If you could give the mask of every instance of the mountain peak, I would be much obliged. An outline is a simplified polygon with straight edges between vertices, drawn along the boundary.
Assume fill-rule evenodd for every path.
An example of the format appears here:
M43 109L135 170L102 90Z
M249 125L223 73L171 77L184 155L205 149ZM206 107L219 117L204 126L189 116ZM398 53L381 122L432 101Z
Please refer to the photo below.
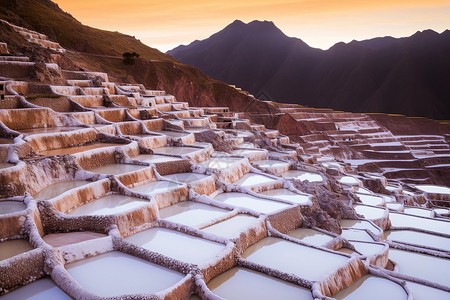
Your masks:
M439 36L439 33L431 29L424 29L426 30L418 31L411 36L413 37L418 38L426 38L435 37Z
M250 22L249 21L248 25L259 25L268 26L272 26L276 27L273 21L265 20L262 21L258 20L254 20Z
M262 21L258 20L254 20L250 22L246 23L240 20L235 20L223 29L235 29L240 28L238 29L244 28L254 30L277 30L281 32L272 21L264 20Z
M246 24L242 21L237 19L236 20L229 24L228 26L239 26L244 25Z
M260 38L265 38L269 36L276 37L283 39L289 39L272 21L264 20L254 20L247 23L240 20L236 20L231 23L222 30L215 34L226 34L237 35L244 36L242 35L253 36L260 36Z
M439 33L435 31L430 29L427 29L422 31L417 31L416 33L411 36L412 40L420 44L425 44L429 43L433 40L441 38Z
M435 31L431 29L424 29L426 30L418 31L417 30L416 34L423 34L431 35L435 35L439 34Z

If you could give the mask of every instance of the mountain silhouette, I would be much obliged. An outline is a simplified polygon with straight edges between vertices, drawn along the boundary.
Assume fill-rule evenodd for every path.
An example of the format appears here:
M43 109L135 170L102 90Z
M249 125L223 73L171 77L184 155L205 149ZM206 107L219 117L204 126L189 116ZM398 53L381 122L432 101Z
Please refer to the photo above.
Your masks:
M422 116L438 119L450 119L450 31L446 30L440 34L431 30L420 31L407 38L382 37L363 41L353 41L349 43L338 43L326 51L310 47L300 39L286 36L272 21L253 21L247 24L237 20L217 33L202 41L196 41L186 46L179 46L167 52L180 62L195 66L212 77L240 87L258 97L279 102L296 103L313 107L327 107L335 109L356 112L378 112L404 114L410 116Z

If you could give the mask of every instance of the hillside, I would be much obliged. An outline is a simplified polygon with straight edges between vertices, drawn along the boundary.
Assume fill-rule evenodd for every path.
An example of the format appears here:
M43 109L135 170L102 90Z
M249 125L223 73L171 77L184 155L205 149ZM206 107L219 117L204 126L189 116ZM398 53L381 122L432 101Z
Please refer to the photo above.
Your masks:
M0 18L20 26L43 33L69 51L64 54L55 54L28 43L21 37L4 26L0 25L4 29L0 34L1 40L8 43L9 48L13 50L12 54L27 55L35 60L48 61L54 61L64 68L70 70L93 70L107 72L113 81L143 84L149 88L165 90L183 101L187 101L193 106L227 106L238 111L249 110L268 112L273 111L274 108L254 99L222 82L209 77L196 68L178 62L170 56L143 44L133 37L116 32L105 31L83 25L69 14L61 10L58 5L48 0L0 0ZM133 66L123 64L121 55L125 52L138 52L140 57Z
M173 60L173 58L163 53L158 50L145 45L133 37L116 32L107 31L94 28L84 25L70 15L61 10L57 4L49 0L0 0L0 18L11 22L17 25L32 29L39 32L45 33L51 39L59 42L63 47L77 51L95 54L110 55L120 55L127 51L135 51L145 58L167 60Z
M450 69L450 30L439 34L430 30L419 32L410 37L397 39L390 37L378 38L361 42L339 43L326 51L312 48L299 39L288 37L271 22L254 21L247 24L236 20L221 31L202 41L196 41L187 46L180 46L168 52L179 61L195 66L210 76L238 86L259 97L287 103L295 103L315 107L327 107L346 111L398 113L410 116L422 116L438 119L450 119L449 87Z

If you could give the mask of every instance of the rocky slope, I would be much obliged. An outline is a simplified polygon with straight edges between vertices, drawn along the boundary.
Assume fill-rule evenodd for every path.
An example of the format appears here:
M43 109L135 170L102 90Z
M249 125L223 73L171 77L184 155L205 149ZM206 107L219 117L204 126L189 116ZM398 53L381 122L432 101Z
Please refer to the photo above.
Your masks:
M254 21L247 24L236 20L221 31L202 41L196 41L187 46L180 46L168 52L179 61L196 67L213 77L238 86L249 91L258 97L289 103L296 103L313 107L324 107L355 112L372 112L399 113L411 116L422 116L438 119L450 119L450 106L448 99L450 88L446 82L450 76L450 58L447 54L450 50L450 30L439 34L430 30L418 32L410 37L397 39L390 37L378 38L361 42L339 43L326 51L312 48L299 39L287 37L271 22Z

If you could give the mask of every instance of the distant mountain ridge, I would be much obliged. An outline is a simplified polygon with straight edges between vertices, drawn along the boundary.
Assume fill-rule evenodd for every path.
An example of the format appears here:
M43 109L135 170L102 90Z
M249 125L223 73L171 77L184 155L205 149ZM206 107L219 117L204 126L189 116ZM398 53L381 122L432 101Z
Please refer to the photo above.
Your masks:
M270 21L254 21L247 24L237 20L207 39L176 48L166 52L182 63L193 65L212 77L240 87L259 97L281 102L295 103L316 107L329 107L334 109L357 112L374 112L397 113L413 116L422 116L438 119L450 119L450 31L446 30L440 34L430 30L425 30L405 38L381 37L363 41L353 41L349 43L338 43L326 51L310 47L300 39L288 37Z

